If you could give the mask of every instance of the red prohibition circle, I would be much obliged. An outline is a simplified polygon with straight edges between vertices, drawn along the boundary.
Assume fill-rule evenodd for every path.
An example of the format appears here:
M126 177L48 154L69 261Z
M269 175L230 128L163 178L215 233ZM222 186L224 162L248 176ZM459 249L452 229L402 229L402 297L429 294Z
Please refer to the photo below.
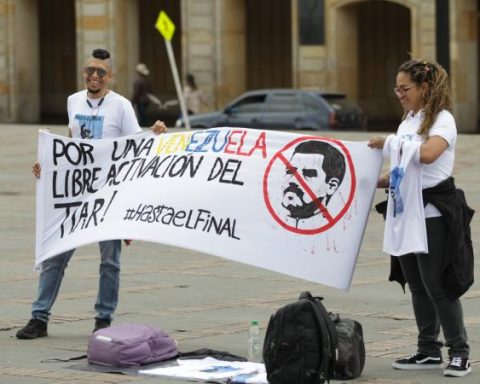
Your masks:
M318 234L327 230L333 226L342 218L349 208L353 200L356 187L356 177L352 159L350 153L344 144L337 140L325 137L311 136L298 138L287 144L272 157L266 169L263 180L263 192L264 200L268 210L272 216L281 226L289 231L294 232L299 234L310 235ZM314 140L327 142L335 144L343 153L347 161L347 166L350 172L351 177L350 188L350 192L344 207L335 217L329 216L328 219L328 223L318 228L304 229L297 228L290 225L283 221L276 213L270 201L267 181L273 164L277 161L284 163L287 161L283 153L293 146L305 140Z

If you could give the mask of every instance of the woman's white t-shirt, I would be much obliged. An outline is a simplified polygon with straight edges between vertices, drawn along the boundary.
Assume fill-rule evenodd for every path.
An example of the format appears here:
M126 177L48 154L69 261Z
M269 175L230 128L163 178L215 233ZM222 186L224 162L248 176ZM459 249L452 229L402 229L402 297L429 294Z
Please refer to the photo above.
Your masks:
M443 110L438 115L434 123L429 131L429 137L435 136L439 136L446 140L448 147L432 164L422 164L422 189L433 187L451 176L453 171L455 154L455 149L457 137L457 131L455 121L453 116L448 110ZM409 136L414 139L425 116L422 110L414 114L410 112L400 125L397 131L397 136L402 137ZM425 207L425 213L426 217L434 217L441 216L440 212L430 204Z
M110 90L103 99L87 99L87 89L68 96L67 107L69 122L68 126L72 133L72 137L77 138L102 139L107 138L115 138L135 134L143 131L139 125L132 105L129 100L113 91Z

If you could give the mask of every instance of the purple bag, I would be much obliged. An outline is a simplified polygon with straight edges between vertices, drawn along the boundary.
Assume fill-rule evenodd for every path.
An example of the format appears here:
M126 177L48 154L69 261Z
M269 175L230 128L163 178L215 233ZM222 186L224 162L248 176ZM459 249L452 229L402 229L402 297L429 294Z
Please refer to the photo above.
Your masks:
M127 324L116 325L98 330L91 335L88 346L87 355L88 362L105 366L125 367L137 366L167 360L176 357L178 353L176 342L162 330L150 325L135 323L125 323Z

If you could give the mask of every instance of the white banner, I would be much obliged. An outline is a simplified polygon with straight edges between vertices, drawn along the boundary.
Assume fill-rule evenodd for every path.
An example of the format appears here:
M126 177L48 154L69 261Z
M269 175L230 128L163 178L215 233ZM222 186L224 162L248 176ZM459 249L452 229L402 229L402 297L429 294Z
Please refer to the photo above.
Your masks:
M207 130L171 133L156 136L150 132L116 139L91 140L71 139L43 132L39 136L39 161L43 170L37 184L36 265L59 253L85 244L108 239L136 239L188 248L346 290L350 285L382 162L381 152L368 148L366 142L349 142L323 137L238 128L215 128Z

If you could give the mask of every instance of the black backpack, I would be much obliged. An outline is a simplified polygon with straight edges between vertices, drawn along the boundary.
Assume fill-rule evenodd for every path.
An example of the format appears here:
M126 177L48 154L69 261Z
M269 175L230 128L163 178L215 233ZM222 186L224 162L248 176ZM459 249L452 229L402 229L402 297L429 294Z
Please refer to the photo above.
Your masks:
M334 380L347 380L354 379L360 376L363 370L365 363L366 352L365 349L362 325L357 321L352 319L340 317L339 315L330 313L330 317L335 327L338 342L334 376Z
M337 337L334 324L321 301L322 297L314 297L308 292L303 292L300 296L298 301L287 305L277 310L270 318L264 341L263 357L267 374L267 379L270 384L320 384L334 377L337 343Z

